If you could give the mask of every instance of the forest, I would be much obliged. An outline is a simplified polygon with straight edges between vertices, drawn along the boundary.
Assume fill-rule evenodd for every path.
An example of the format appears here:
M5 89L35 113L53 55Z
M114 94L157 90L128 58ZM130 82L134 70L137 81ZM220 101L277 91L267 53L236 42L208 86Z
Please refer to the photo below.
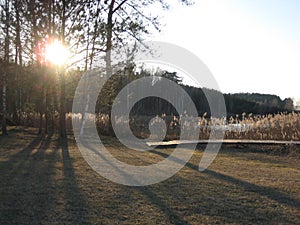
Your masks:
M152 31L160 31L161 27L159 16L151 13L151 7L157 7L167 11L170 5L165 1L158 1L146 0L142 1L124 0L99 1L85 0L74 1L66 0L48 0L44 1L30 0L0 0L0 59L1 89L1 103L2 133L7 134L6 126L10 124L32 125L36 124L35 118L38 114L39 133L43 132L44 127L46 132L57 123L62 137L66 137L66 114L70 109L72 94L82 73L94 69L102 63L108 74L112 74L112 66L111 53L112 49L126 50L128 43L140 42ZM66 48L70 54L66 60L58 61L61 57L60 52L62 48ZM181 5L192 5L189 0L180 0ZM52 57L48 57L50 46ZM56 44L56 48L52 47Z
M102 64L108 74L112 73L111 49L120 49L120 51L128 51L127 47L128 43L141 42L151 29L160 30L159 16L147 15L147 7L154 5L168 11L168 4L163 1L141 1L137 3L131 0L117 1L93 1L89 0L75 1L57 1L53 0L43 1L29 0L25 1L11 0L0 0L0 16L1 32L0 37L1 113L2 133L7 134L6 125L21 125L39 127L39 133L60 129L61 136L66 136L66 117L72 110L73 97L78 83L84 74L96 69ZM201 88L182 85L182 79L174 72L161 70L154 72L143 70L136 72L136 65L128 63L125 67L112 76L107 82L100 94L96 109L97 113L108 114L118 92L130 82L143 76L160 76L171 80L182 86L195 103L199 116L210 114L206 98ZM277 95L248 94L224 94L228 117L241 113L265 114L284 112L290 112L294 109L292 99L281 100ZM176 115L176 110L168 103L161 99L150 97L136 104L132 111L132 115ZM67 62L62 65L47 58L47 47L57 41L70 50L70 55ZM182 1L182 5L190 5L191 1ZM59 57L59 52L54 52L55 56ZM206 90L212 93L216 90ZM179 101L183 100L178 96Z
M223 93L206 87L186 86L179 69L166 69L158 66L152 69L134 60L136 46L152 38L153 33L162 31L165 27L161 19L175 1L181 7L193 7L194 2L201 4L212 3L212 11L204 12L212 15L216 21L225 19L218 15L226 1L160 0L0 0L0 220L0 224L207 224L300 224L300 112L294 109L292 98L282 99L278 96L258 93ZM172 104L164 99L152 96L134 100L133 94L144 92L149 85L156 85L171 98ZM217 117L207 104L217 95L216 108L223 108L223 96L227 113ZM190 98L195 106L191 114L183 110ZM198 32L198 21L186 21L193 26L193 32ZM131 111L121 110L114 114L115 105L122 105ZM171 83L177 88L165 88L164 81ZM115 59L123 54L127 56L117 64ZM146 77L145 86L135 84ZM179 62L187 59L179 55ZM125 89L124 96L117 95ZM223 10L236 20L229 11ZM207 101L207 92L212 98ZM204 74L191 74L196 77ZM183 41L189 41L188 35ZM212 36L213 41L219 41Z

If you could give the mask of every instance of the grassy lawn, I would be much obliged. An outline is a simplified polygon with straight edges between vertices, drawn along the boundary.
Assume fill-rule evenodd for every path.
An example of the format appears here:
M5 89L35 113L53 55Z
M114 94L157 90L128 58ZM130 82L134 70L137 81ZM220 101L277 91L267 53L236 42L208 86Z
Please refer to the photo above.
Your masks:
M199 146L193 157L183 169L171 178L158 184L144 187L129 187L113 183L94 172L83 159L72 136L69 136L68 144L61 142L56 135L37 136L35 130L11 130L9 137L0 137L0 224L300 224L300 160L297 153L283 154L288 149L284 146L249 146L241 148L234 146L223 147L213 164L204 172L198 172L197 167L205 146ZM172 152L172 148L162 148L146 153L135 154L118 143L114 139L105 137L103 142L107 143L109 150L120 159L131 164L146 165L161 160Z

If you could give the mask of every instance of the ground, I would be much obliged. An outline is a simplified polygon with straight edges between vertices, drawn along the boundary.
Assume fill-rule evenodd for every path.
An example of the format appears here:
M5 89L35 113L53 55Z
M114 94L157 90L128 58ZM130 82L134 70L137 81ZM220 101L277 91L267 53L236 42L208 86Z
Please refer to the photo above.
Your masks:
M289 149L285 146L229 146L223 147L213 164L205 172L198 172L197 167L203 151L203 146L198 147L189 163L173 177L161 183L144 187L131 187L113 183L92 170L82 157L76 146L73 136L69 135L68 144L59 140L56 134L36 136L36 130L30 129L15 129L10 131L10 136L0 138L0 224L300 224L300 160L297 154L285 154ZM129 150L119 144L112 138L104 137L104 141L112 153L121 159L133 164L148 164L162 159L172 152L173 148L163 148L147 153L140 153L133 159Z

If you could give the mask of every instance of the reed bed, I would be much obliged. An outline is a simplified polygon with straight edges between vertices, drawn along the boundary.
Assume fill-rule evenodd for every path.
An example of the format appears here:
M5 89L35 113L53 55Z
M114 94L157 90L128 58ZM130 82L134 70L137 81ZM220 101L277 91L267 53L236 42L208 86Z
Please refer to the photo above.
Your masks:
M134 135L140 138L148 138L150 135L149 123L152 125L159 122L164 121L166 125L161 129L166 129L162 132L166 133L164 140L174 140L180 138L181 127L184 125L190 127L192 131L195 128L200 129L199 138L203 140L210 138L211 132L221 131L224 132L224 139L238 139L261 140L272 140L295 141L300 141L300 113L292 113L283 113L264 115L243 114L229 117L230 118L208 118L206 113L198 118L198 123L190 122L189 124L189 120L184 121L187 124L182 124L180 117L163 115L154 117L146 116L133 116L128 119L124 117L113 118L118 129L122 132L122 127L129 122L130 128ZM114 135L109 116L104 114L100 114L96 116L96 122L99 134L108 135ZM124 136L126 136L126 130L124 130Z

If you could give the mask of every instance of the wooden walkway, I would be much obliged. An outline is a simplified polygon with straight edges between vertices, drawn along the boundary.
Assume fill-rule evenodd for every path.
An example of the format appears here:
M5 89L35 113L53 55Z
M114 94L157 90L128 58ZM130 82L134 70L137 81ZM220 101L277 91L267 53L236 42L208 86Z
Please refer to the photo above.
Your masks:
M300 141L287 141L267 140L245 140L229 139L225 139L223 140L174 140L170 141L154 142L147 142L147 145L150 146L169 146L185 144L209 144L207 143L216 144L221 144L219 143L226 144L255 144L274 145L300 145Z

